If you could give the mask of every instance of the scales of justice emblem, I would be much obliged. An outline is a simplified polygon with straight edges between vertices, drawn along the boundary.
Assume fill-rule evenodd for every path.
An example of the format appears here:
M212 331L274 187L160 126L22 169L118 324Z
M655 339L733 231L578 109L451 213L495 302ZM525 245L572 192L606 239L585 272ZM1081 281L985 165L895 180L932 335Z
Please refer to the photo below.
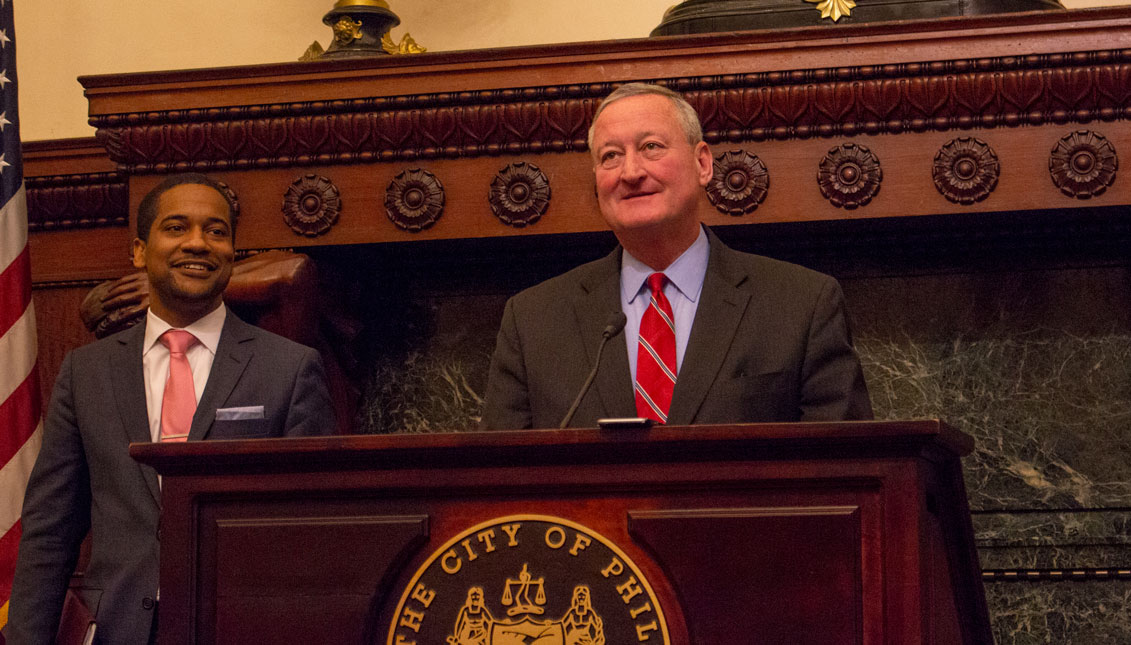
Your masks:
M458 615L453 634L447 637L447 645L606 645L602 619L592 607L589 586L579 584L574 588L568 612L558 620L537 619L545 613L544 606L546 602L544 578L534 579L528 569L528 564L524 563L518 579L506 578L500 603L506 608L506 619L495 618L484 604L484 590L480 587L472 587L468 591L466 600ZM536 589L532 603L530 596L532 588Z
M671 643L664 611L644 572L615 543L592 529L562 517L530 514L514 514L488 520L458 532L433 551L404 585L374 599L379 603L393 602L385 631L376 633L373 645L619 645L630 643L667 645ZM378 604L372 611L376 616L384 613Z

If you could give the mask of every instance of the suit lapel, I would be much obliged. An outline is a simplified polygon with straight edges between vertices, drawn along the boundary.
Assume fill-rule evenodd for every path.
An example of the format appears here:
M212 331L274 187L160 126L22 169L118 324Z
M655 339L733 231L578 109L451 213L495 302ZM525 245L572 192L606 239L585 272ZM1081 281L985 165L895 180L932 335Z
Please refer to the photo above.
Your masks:
M707 229L710 245L710 255L701 295L681 369L678 375L668 419L668 425L685 425L693 423L697 412L714 382L732 343L750 298L749 294L738 288L746 276L733 270L729 260L733 252Z
M580 280L580 292L574 303L574 309L581 332L581 339L589 366L593 364L602 334L613 312L620 310L620 246L596 265L594 270ZM600 398L603 415L617 417L636 416L627 353L622 332L610 338L606 345L594 386Z
M152 442L152 436L150 431L142 357L146 323L143 317L143 321L117 337L118 345L113 347L113 353L110 360L114 394L123 428L128 442ZM160 489L155 471L138 463L137 465L155 501L160 504Z
M214 421L216 409L227 400L254 353L254 337L253 328L242 321L229 309L226 315L225 321L207 383L196 410L188 437L190 441L205 439Z

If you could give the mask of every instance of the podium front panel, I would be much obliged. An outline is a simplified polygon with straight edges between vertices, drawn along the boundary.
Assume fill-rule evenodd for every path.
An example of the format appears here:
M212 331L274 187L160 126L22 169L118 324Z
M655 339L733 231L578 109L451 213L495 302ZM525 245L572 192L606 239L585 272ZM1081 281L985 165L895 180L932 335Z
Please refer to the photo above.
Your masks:
M944 522L933 521L929 506L948 501L935 476L937 454L923 448L880 451L832 450L837 456L793 448L758 457L748 450L657 450L615 442L602 446L603 458L568 442L536 449L478 446L442 452L430 464L425 451L384 461L382 451L364 451L372 466L314 452L273 464L254 457L243 469L230 467L241 459L229 453L203 475L182 464L166 474L162 551L161 644L285 642L475 645L514 643L724 643L861 644L941 642L936 635L962 635L956 612L954 571L966 570L945 547Z

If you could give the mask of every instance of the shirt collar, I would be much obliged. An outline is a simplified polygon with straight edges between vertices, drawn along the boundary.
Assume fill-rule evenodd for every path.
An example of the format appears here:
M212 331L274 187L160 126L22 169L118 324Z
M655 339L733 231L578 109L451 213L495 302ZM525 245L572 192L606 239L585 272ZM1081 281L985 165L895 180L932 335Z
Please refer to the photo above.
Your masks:
M216 354L220 337L226 317L226 306L222 302L219 307L184 328L195 336L201 345L205 346L212 354ZM159 337L166 331L175 328L149 309L147 313L146 326L143 348L143 355L149 352L159 341Z
M696 302L700 294L704 280L709 256L709 241L701 225L699 234L695 241L668 267L663 272L669 280L685 298L692 302ZM631 303L642 290L647 277L656 271L624 250L622 254L621 271L621 284L623 301Z

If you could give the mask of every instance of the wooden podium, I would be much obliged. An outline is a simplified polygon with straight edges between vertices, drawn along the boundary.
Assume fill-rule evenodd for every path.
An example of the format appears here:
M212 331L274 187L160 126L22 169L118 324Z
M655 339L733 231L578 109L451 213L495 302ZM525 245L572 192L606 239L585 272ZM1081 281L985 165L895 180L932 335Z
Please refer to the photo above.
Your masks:
M160 644L280 642L475 645L525 643L817 644L992 643L959 459L973 446L970 438L938 421L674 427L615 432L581 430L370 436L131 445L131 455L162 473Z

